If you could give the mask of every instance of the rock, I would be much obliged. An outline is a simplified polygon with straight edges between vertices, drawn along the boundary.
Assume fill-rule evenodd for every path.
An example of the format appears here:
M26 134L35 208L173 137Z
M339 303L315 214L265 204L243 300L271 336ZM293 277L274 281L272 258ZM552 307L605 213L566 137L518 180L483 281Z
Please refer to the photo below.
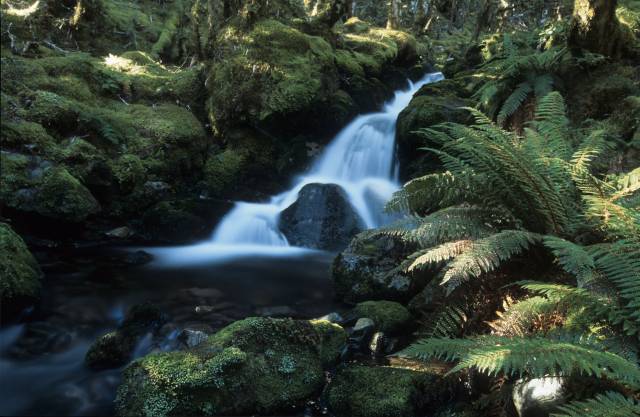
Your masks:
M412 298L408 305L408 309L413 313L417 315L433 312L438 309L445 296L445 292L437 279L434 279L426 285L416 296Z
M446 399L444 384L440 384L437 376L430 373L390 367L378 366L366 366L354 364L348 365L336 374L328 388L326 396L330 411L339 417L410 417L416 415L423 404L430 404L429 409L433 409L435 404Z
M0 297L2 309L1 316L3 321L11 317L38 297L41 286L40 282L41 272L37 262L20 236L14 232L8 224L0 222Z
M371 300L381 300L404 301L409 299L419 291L422 284L421 280L400 271L397 267L405 258L415 250L414 245L406 243L397 237L379 235L371 237L356 237L345 250L335 258L332 268L332 277L337 298L350 303Z
M557 407L563 404L567 399L567 393L565 387L565 379L556 377L547 377L543 378L537 378L526 381L520 380L514 386L512 394L513 403L519 417L549 417L550 413L558 411Z
M202 331L190 329L185 329L179 334L178 339L184 343L188 348L192 348L197 346L206 341L208 337L208 335Z
M98 338L90 347L85 356L85 362L88 367L97 370L115 368L125 365L131 358L137 346L145 336L158 331L167 320L164 314L155 306L148 303L133 306L120 326L114 331L106 334Z
M475 103L463 97L466 93L458 84L458 80L443 80L436 83L426 85L416 93L409 104L398 116L396 134L396 141L398 145L398 155L400 162L402 178L411 178L422 175L427 172L436 170L440 167L438 158L431 154L419 151L418 148L429 145L423 137L416 133L417 130L441 123L450 122L465 123L471 121L469 113L461 107L473 106Z
M396 333L406 328L410 323L411 319L411 315L407 309L399 303L391 301L366 301L356 305L352 312L357 317L367 317L373 320L376 329L386 333Z
M209 230L210 220L204 219L197 204L188 200L177 200L175 201L163 201L156 204L145 212L142 217L142 224L144 233L148 235L151 239L166 242L186 242L191 241L205 235Z
M334 323L340 324L344 322L344 318L338 313L336 312L332 312L328 314L317 319L318 320L323 320L328 321Z
M122 385L118 389L116 408L118 415L125 416L188 415L235 415L274 414L303 404L321 391L325 382L324 371L337 360L346 339L345 331L339 326L325 321L315 321L263 318L247 318L227 326L194 349L165 353L153 353L129 365L124 372Z
M374 321L368 318L362 318L358 319L354 327L353 328L353 332L356 333L365 333L371 331L375 328L375 324Z
M105 233L106 236L114 238L123 239L128 237L132 235L132 232L128 227L124 226L123 227L119 227L111 230Z
M288 306L273 306L269 307L265 307L257 308L256 311L257 314L264 317L292 317L296 315L295 310Z
M141 265L145 264L149 262L153 259L152 255L142 250L138 250L133 252L129 252L124 256L123 260L125 264L130 265Z
M100 211L100 205L86 187L63 167L54 165L49 162L37 157L29 157L25 155L3 151L0 156L3 180L0 184L0 197L7 206L23 212L33 213L53 219L75 223L83 221L89 216Z
M380 355L385 353L387 349L386 348L386 338L383 332L376 332L371 339L369 345L369 349L373 355Z
M334 184L308 184L301 189L296 202L282 212L279 223L279 228L292 245L332 251L340 250L347 246L351 238L364 229L363 222L349 202L346 194L342 188Z

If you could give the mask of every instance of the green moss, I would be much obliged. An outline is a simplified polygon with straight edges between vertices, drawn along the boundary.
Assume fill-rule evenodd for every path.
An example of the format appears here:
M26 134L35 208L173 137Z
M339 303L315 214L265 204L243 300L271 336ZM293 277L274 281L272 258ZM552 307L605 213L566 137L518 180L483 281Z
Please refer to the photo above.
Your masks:
M242 154L232 149L227 149L208 158L204 168L204 180L211 195L220 195L229 190L230 187L234 186L242 175L245 167L246 159Z
M63 167L53 166L50 162L31 159L24 155L3 153L0 157L2 162L2 178L0 182L0 195L7 206L27 212L34 212L47 217L74 222L78 222L99 211L100 207L96 200L84 186Z
M23 152L34 153L54 154L56 150L56 145L55 141L40 124L26 121L3 121L0 132L3 147Z
M344 67L355 69L354 73L360 73L357 68L361 67L367 74L375 76L380 74L384 67L397 61L403 63L413 62L417 57L417 44L415 38L405 32L370 27L356 18L352 18L344 24L342 34L343 48L351 53L351 63L344 56L340 57L338 62Z
M0 223L0 299L3 304L10 304L26 299L31 299L38 296L40 289L40 279L41 273L38 264L20 236L15 233L7 223ZM3 306L4 309L9 306Z
M26 116L27 120L36 122L46 127L51 127L63 130L73 130L77 124L79 106L73 101L54 93L47 91L35 91L28 99L28 103L26 106Z
M330 345L335 347L335 339L346 340L345 332L336 325L330 330L328 324L286 319L250 318L231 324L214 335L205 343L189 351L154 354L149 355L135 362L125 370L123 383L119 389L116 403L119 416L142 415L146 416L167 415L199 415L212 412L217 415L236 414L273 413L293 406L302 404L322 387L324 379L321 352ZM336 357L335 353L326 356Z
M411 315L407 309L401 304L393 301L368 301L357 304L353 311L358 317L366 317L373 320L378 330L388 333L393 333L398 332L407 327L411 319Z
M423 394L427 385L436 383L437 378L430 374L399 368L354 365L350 365L339 371L332 381L328 389L327 396L330 410L340 417L410 417L416 415Z
M307 35L293 28L274 20L263 20L255 25L251 32L245 33L231 25L220 33L218 42L224 47L233 52L223 60L212 66L209 108L210 117L215 128L243 121L263 121L277 115L281 116L308 109L323 98L325 86L322 81L333 66L333 56L331 46L321 38Z
M111 165L112 171L116 181L122 192L129 193L137 186L143 184L146 178L146 169L138 156L129 154L125 154L116 159Z

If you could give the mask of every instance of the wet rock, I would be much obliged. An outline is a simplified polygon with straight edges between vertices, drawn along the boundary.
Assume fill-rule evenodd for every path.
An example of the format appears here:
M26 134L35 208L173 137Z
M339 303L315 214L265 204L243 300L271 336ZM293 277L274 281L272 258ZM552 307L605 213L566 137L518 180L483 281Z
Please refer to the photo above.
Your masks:
M37 262L20 236L14 232L8 224L0 222L0 297L2 310L0 316L3 321L14 316L23 308L37 299L41 286L40 282L41 272Z
M439 377L430 373L390 367L376 366L348 365L337 373L328 388L326 396L330 411L339 417L408 417L415 416L424 404L435 405L439 402L445 400L443 385L439 383Z
M308 184L301 189L297 201L282 212L279 223L279 228L292 245L324 250L335 251L340 250L347 246L351 238L364 229L363 222L349 202L346 194L342 188L334 184Z
M409 326L411 319L411 315L407 309L399 303L390 301L366 301L356 305L352 312L357 317L367 317L374 321L376 329L386 333L397 333Z
M385 333L381 332L376 332L372 337L368 347L370 351L373 355L386 355L394 352L398 341L396 338L392 338L388 337Z
M558 411L557 407L563 404L567 399L567 393L565 387L565 379L556 377L547 377L543 378L537 378L526 381L520 380L514 386L512 396L514 406L519 417L547 417L553 412Z
M385 236L357 236L343 252L338 255L334 261L332 269L332 276L337 297L347 302L357 302L371 300L381 300L404 301L409 299L421 289L422 281L398 269L398 265L410 254L415 250L414 245L402 241L399 237Z
M85 356L85 362L87 366L93 369L107 369L119 367L125 365L132 357L137 347L145 337L158 331L167 320L166 316L155 306L149 303L145 303L133 307L127 315L121 325L114 331L106 334L98 338L90 347Z
M197 346L206 341L208 337L208 335L202 331L190 329L185 329L179 334L178 339L185 344L188 348L192 348Z
M257 308L256 311L257 314L264 317L293 317L297 314L295 310L288 306L272 306L266 307Z
M142 250L138 250L134 252L128 252L123 259L124 263L128 265L142 265L150 262L154 259L152 255Z
M112 238L123 239L124 239L131 236L132 232L128 227L124 226L123 227L119 227L111 230L105 233L105 235Z
M325 320L334 323L340 324L344 322L344 318L338 313L336 312L332 312L328 314L317 319L320 320Z
M193 349L166 353L154 353L134 362L124 371L122 384L118 390L116 405L117 413L122 416L159 415L228 415L276 414L280 411L303 405L322 390L325 383L324 371L337 360L346 338L345 332L340 326L324 321L315 321L263 318L249 318L234 323L221 330Z
M68 348L73 340L72 335L55 323L41 322L34 322L26 325L24 329L18 338L8 351L8 355L13 358L25 360L34 358L38 356L60 352Z

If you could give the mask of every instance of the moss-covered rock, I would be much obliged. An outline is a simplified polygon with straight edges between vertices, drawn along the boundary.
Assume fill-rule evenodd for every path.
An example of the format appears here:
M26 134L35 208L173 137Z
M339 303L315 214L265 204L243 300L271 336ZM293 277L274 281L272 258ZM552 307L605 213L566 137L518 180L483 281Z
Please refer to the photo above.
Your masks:
M465 123L470 121L469 113L463 107L473 106L473 102L463 96L467 94L456 80L444 80L433 84L429 84L420 89L414 96L409 105L400 113L397 123L396 138L398 145L399 156L403 170L402 177L409 178L422 175L428 170L433 170L437 168L436 158L431 155L425 158L424 153L417 149L426 146L426 142L416 131L422 128L426 128L436 124L447 122Z
M407 309L401 304L397 302L384 301L369 301L358 303L352 312L359 318L364 317L371 318L374 322L377 330L387 333L396 333L406 328L410 323L411 319L411 315Z
M413 252L414 246L399 239L385 236L378 236L370 237L359 235L354 238L348 247L335 258L332 268L332 277L337 297L349 303L371 300L407 301L421 289L421 279L407 274L397 267L405 257Z
M209 112L214 128L219 129L240 122L251 124L263 123L274 117L285 117L300 112L309 111L325 98L330 87L327 82L332 78L333 57L332 47L322 38L305 34L296 29L274 20L263 20L247 33L234 26L227 27L219 34L218 41L221 45L227 45L227 49L234 52L222 61L213 65L210 77L210 87Z
M299 321L288 319L248 318L229 325L192 350L177 352L152 354L132 363L125 371L116 402L118 414L124 416L213 415L231 415L261 413L272 413L302 404L321 389L324 384L324 369L337 359L346 340L345 332L340 326L323 321Z
M417 415L422 406L430 400L441 401L445 398L438 398L438 391L443 391L437 387L439 378L432 374L406 369L378 366L349 365L338 372L330 384L326 396L331 411L338 417L409 417Z
M0 297L3 313L13 313L26 303L32 301L38 297L40 289L40 279L41 273L38 264L20 236L15 233L7 223L0 223Z
M128 313L124 321L120 324L116 330L103 335L96 339L87 352L85 356L85 362L87 366L93 369L106 369L120 367L126 364L131 358L136 346L145 335L154 333L160 326L166 322L166 316L155 306L149 303L145 303L134 306Z
M46 217L72 222L79 222L96 213L100 210L100 206L93 196L80 181L73 176L64 168L41 159L13 153L3 153L0 157L2 164L2 176L0 180L0 195L7 206L25 212L33 212Z

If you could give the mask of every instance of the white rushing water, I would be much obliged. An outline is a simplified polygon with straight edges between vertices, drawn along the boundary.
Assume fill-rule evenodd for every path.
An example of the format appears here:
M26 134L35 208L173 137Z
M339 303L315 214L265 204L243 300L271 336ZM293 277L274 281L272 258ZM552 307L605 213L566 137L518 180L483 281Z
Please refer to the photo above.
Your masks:
M384 223L386 217L382 209L385 203L399 187L398 178L398 166L395 150L395 139L396 121L399 114L409 103L414 94L424 85L443 79L442 73L431 73L415 83L409 82L407 89L396 92L394 98L385 104L381 112L359 116L343 129L324 150L307 174L297 177L291 189L275 196L265 203L237 202L234 207L221 221L215 230L210 241L184 248L177 253L174 247L154 250L164 264L173 264L186 261L185 254L193 261L214 257L226 258L253 254L270 255L300 252L300 248L291 248L285 236L277 229L280 213L296 201L299 192L305 185L313 183L336 184L344 189L352 206L363 220L367 228L377 227Z

